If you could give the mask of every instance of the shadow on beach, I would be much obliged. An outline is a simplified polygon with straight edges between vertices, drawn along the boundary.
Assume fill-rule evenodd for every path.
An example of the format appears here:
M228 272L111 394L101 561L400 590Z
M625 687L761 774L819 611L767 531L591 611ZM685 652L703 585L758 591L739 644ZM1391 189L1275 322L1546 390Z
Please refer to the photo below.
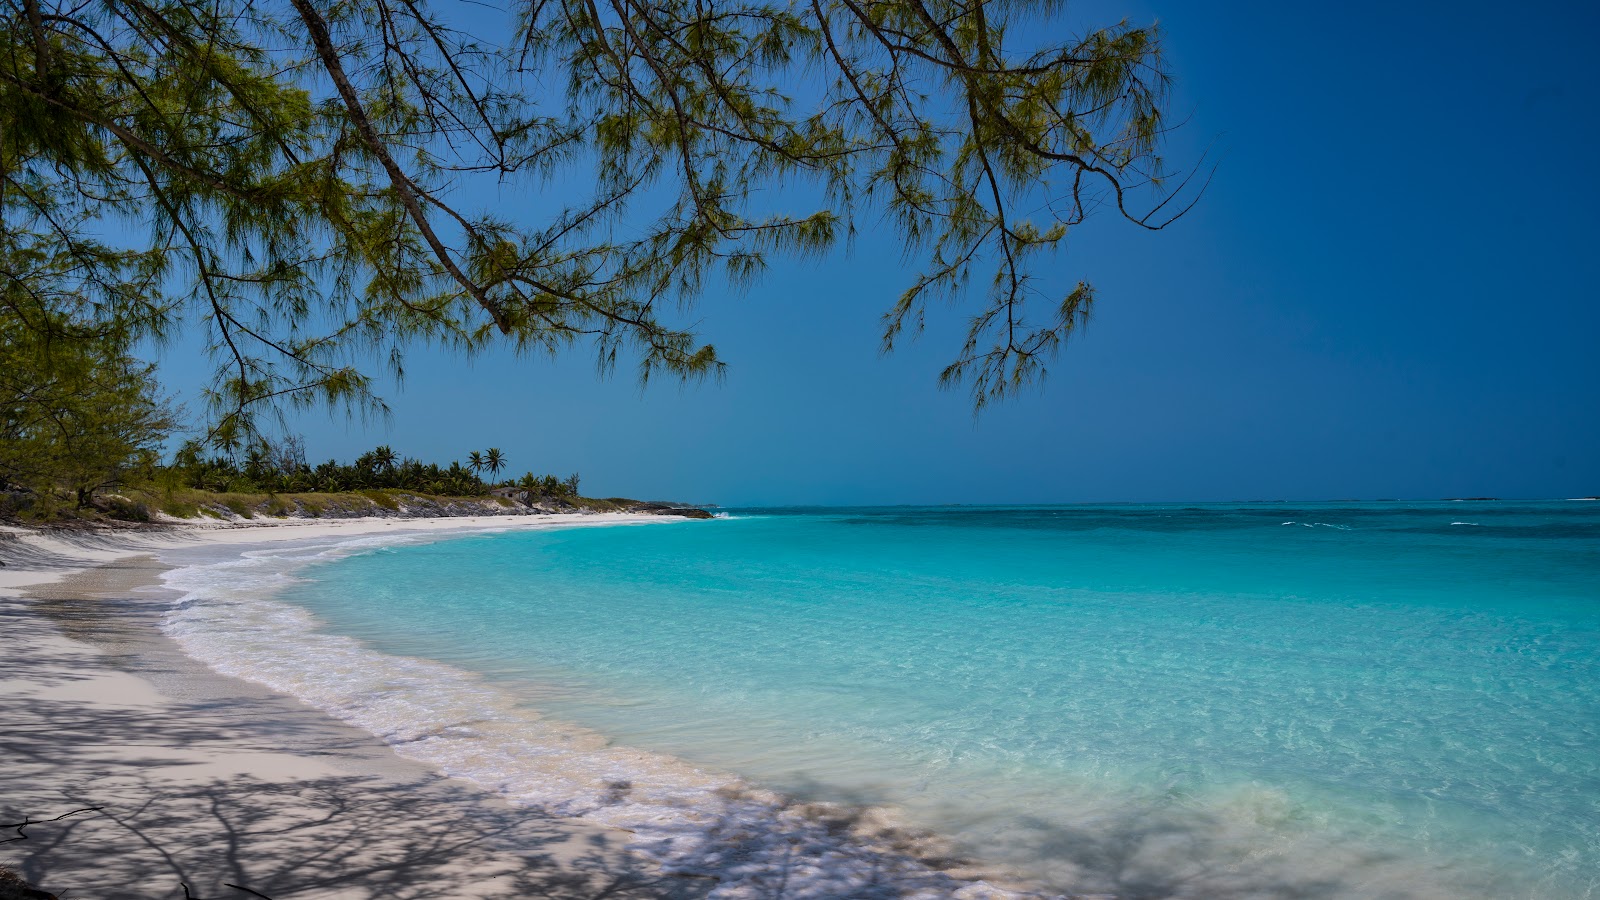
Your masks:
M26 838L0 843L0 865L9 865L37 887L65 896L107 898L243 898L251 894L226 886L237 885L278 900L289 897L392 898L411 900L454 897L695 898L710 890L706 879L665 876L621 848L630 836L507 805L485 792L394 759L382 745L295 702L214 677L197 679L176 656L140 647L153 639L140 626L140 604L118 605L126 620L94 602L46 597L37 601L0 601L0 630L7 638L0 671L0 824L47 819L87 806L101 808L26 827ZM95 645L104 653L61 639L61 633Z
M525 810L476 808L482 799L441 781L380 784L362 776L287 782L238 777L182 788L120 775L113 786L87 781L77 790L64 790L44 815L91 804L103 809L28 828L28 840L5 845L3 855L31 882L64 895L112 898L178 897L188 888L195 898L248 896L225 885L239 885L272 897L389 897L410 900L457 897L637 898L698 897L706 890L697 880L655 875L617 853L618 842L602 834L573 835L570 825Z

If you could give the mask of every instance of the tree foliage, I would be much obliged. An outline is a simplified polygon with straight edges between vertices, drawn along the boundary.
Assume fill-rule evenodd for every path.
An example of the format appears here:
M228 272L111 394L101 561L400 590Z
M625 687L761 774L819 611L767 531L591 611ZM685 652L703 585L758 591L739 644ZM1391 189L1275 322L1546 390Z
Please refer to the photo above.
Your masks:
M70 491L78 508L87 505L97 490L114 485L131 473L148 470L155 463L160 445L176 427L175 415L159 395L151 366L131 357L101 330L65 321L24 322L0 308L0 483L27 487L49 504L58 490Z
M265 414L304 404L375 411L374 364L402 372L403 351L420 341L472 351L495 345L547 353L590 342L604 370L632 357L642 377L700 378L722 371L716 352L680 320L711 277L749 283L775 253L818 253L880 217L894 227L920 270L884 316L886 350L923 328L931 300L971 296L969 335L941 380L970 388L978 406L1029 383L1092 309L1093 288L1041 278L1037 261L1102 202L1144 227L1161 228L1195 192L1164 184L1158 154L1167 84L1155 29L1124 24L1074 30L1062 3L994 0L517 0L504 23L460 6L448 16L417 0L0 0L0 257L15 288L4 299L23 323L70 317L132 340L160 338L191 322L205 329L218 366L209 401L218 442L241 447ZM511 202L483 209L489 189Z
M498 483L491 479L504 467L505 454L495 447L488 454L471 450L467 465L456 460L444 465L398 455L389 445L381 445L345 464L333 459L314 465L307 463L301 438L290 436L275 442L257 439L241 452L232 454L209 454L198 441L187 441L174 456L170 465L157 467L154 480L212 492L331 493L364 490L401 490L441 496L469 497L486 495L496 486L517 487L538 495L567 499L578 497L579 477L576 473L563 480L549 474L538 478L530 472L517 481ZM480 477L490 459L498 460L501 467L490 470L490 482Z

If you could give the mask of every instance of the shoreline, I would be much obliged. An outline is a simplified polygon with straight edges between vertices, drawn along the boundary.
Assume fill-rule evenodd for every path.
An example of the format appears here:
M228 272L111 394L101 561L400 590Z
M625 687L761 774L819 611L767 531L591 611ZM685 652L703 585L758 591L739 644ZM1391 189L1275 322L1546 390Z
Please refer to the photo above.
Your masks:
M0 749L9 761L0 775L0 822L49 819L87 807L102 807L27 827L27 839L0 845L0 861L41 890L69 896L106 898L178 896L187 888L195 897L249 896L228 883L272 897L559 897L696 898L708 892L707 880L669 876L625 847L629 834L510 803L491 792L398 756L381 739L259 684L217 673L186 654L156 626L176 594L161 585L163 552L399 533L438 534L661 521L657 516L475 517L197 526L106 532L42 532L10 529L0 548L0 621L8 644L0 668Z
M34 532L8 528L0 539L0 616L15 648L0 666L0 722L0 753L29 762L0 772L0 821L42 820L88 806L106 808L28 827L30 840L0 845L0 860L42 890L89 897L175 896L186 885L196 898L240 895L231 883L271 897L562 897L677 898L765 896L770 885L800 897L893 896L988 898L1017 897L924 840L892 830L845 839L851 856L885 867L865 894L788 855L805 843L829 857L839 846L817 846L818 835L834 835L849 811L781 801L764 791L723 796L726 806L775 817L766 837L791 845L778 865L731 879L653 851L645 830L522 803L487 784L450 776L368 729L253 680L222 674L182 648L160 625L181 592L162 582L163 573L189 565L158 557L220 551L229 559L278 546L394 535L437 536L674 521L657 514L389 519L184 526L107 532ZM808 890L789 880L803 868L824 876ZM729 848L761 858L777 848ZM330 842L342 851L331 859L318 848Z
M539 529L674 521L678 517L644 513L600 513L592 514L508 513L502 514L427 517L383 516L318 519L287 518L270 520L196 521L110 528L32 528L0 523L0 597L15 596L20 589L37 587L83 569L131 556L199 547L275 543L282 541L379 535Z

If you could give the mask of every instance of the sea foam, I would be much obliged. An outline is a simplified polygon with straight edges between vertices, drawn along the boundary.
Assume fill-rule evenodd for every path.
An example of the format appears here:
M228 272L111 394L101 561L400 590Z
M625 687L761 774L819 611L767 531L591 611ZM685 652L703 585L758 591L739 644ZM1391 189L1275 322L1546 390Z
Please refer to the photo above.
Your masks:
M382 653L353 638L327 633L310 611L273 599L273 594L296 581L296 568L417 540L403 536L388 536L247 552L236 558L174 568L163 579L182 595L163 619L163 629L185 652L221 673L261 683L379 737L400 755L498 793L515 803L632 832L629 848L657 862L666 873L716 878L712 898L854 898L949 898L983 900L1037 896L951 876L918 858L938 846L933 836L897 829L887 812L798 803L730 776L697 768L671 756L615 745L591 730L547 718L475 674L443 663Z

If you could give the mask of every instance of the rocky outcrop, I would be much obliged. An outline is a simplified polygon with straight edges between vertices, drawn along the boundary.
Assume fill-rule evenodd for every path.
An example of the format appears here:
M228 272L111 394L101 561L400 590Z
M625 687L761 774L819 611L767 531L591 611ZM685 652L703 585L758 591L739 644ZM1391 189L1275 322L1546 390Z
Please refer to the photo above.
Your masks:
M714 514L704 509L663 503L652 503L640 502L621 510L627 512L654 515L669 515L697 519L708 519L715 518Z
M501 501L509 502L527 510L533 510L541 513L556 514L582 511L580 506L569 499L520 488L504 487L491 489L491 496Z
M715 518L713 514L706 510L681 504L639 501L622 498L599 499L563 497L515 487L502 487L491 490L491 496L537 512L549 514L596 512L616 512L655 515L668 515L699 519Z

